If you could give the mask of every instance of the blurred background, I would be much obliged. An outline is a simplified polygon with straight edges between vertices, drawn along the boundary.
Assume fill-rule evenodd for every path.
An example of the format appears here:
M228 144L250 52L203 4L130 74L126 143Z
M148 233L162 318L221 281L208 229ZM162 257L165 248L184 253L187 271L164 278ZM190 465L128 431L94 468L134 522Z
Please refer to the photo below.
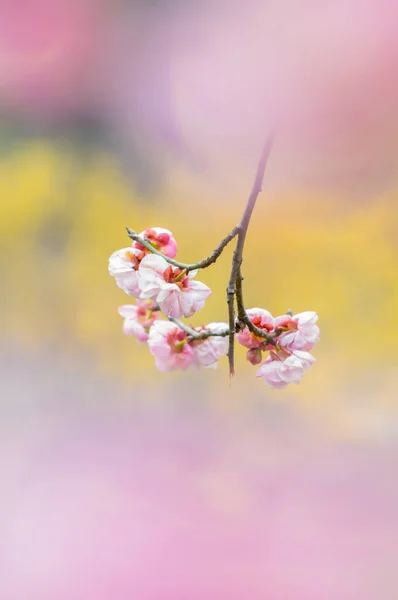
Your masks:
M398 216L396 202L398 187L398 8L395 0L235 0L2 0L0 6L0 238L3 288L0 301L2 315L0 433L0 597L4 600L152 599L395 600L398 596L397 552L398 526L397 304ZM263 143L272 123L276 123L276 141L250 228L244 259L246 305L267 307L275 316L287 311L317 310L321 332L314 368L299 385L278 392L267 388L238 348L237 376L230 383L226 358L216 371L159 374L147 349L123 335L117 307L129 300L107 274L108 257L114 250L127 246L126 224L138 231L154 225L171 229L179 244L179 259L188 262L205 257L240 218ZM230 248L201 278L214 290L196 323L227 319L225 292L231 256Z

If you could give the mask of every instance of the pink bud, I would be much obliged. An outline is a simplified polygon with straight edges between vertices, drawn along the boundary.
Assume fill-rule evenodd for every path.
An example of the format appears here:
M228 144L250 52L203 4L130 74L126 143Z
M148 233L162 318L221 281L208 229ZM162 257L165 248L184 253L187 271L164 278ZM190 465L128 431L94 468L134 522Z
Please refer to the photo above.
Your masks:
M171 258L175 258L177 251L177 244L175 239L169 230L158 227L151 228L148 228L140 233L139 236L144 239L147 239L156 250ZM146 254L150 252L143 246L137 242L133 242L133 247L143 250Z
M246 359L253 365L257 365L261 363L262 359L262 352L260 348L252 348L247 351L246 355Z

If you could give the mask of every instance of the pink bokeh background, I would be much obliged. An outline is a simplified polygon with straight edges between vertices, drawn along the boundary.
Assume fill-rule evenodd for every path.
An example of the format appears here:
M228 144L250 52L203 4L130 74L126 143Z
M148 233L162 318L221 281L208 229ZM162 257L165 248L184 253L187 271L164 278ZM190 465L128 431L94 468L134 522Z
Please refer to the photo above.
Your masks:
M110 368L101 370L80 340L71 351L61 333L54 349L38 338L29 348L6 339L2 346L0 377L4 391L0 405L0 600L200 600L394 600L398 599L397 550L398 528L397 423L386 409L363 437L338 434L321 422L318 411L302 411L288 393L276 398L273 393L198 375L166 382L154 371L135 383L122 381ZM170 162L186 166L198 179L224 181L227 189L245 187L266 132L274 126L278 142L269 182L271 189L340 190L350 198L351 207L396 181L398 140L398 4L393 0L370 1L252 0L203 2L141 3L104 0L3 0L0 4L0 126L37 133L38 138L74 131L88 122L120 151L137 160L136 176L148 164L167 179ZM187 220L194 202L186 201ZM19 272L27 272L25 256ZM371 401L378 403L377 388Z

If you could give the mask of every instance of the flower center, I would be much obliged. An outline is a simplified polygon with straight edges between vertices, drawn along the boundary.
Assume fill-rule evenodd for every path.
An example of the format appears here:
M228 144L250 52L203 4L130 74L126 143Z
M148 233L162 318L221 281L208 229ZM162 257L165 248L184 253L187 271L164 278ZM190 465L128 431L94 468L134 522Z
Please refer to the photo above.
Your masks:
M132 252L132 251L128 250L125 254L126 259L131 262L133 270L138 270L140 264L146 253L142 252L141 252L137 255Z
M279 324L277 327L278 332L295 331L299 330L298 329L298 325L295 321L287 319L287 320Z
M187 287L188 285L189 278L188 278L186 269L174 268L170 265L169 265L164 272L163 275L164 280L168 283L172 283L177 285L181 290Z
M252 318L251 317L251 321L257 328L271 332L273 329L273 325L269 323L262 323L262 317L259 315ZM255 340L262 341L263 343L264 339L264 338L260 336L256 336L254 333L251 333L251 338Z
M260 329L265 329L269 332L273 330L273 325L268 323L266 323L262 324L262 317L260 316L255 316L255 317L251 319L251 321L253 324L254 325Z
M175 330L168 335L167 341L170 347L172 352L178 354L183 352L184 346L188 341L186 334L181 330Z

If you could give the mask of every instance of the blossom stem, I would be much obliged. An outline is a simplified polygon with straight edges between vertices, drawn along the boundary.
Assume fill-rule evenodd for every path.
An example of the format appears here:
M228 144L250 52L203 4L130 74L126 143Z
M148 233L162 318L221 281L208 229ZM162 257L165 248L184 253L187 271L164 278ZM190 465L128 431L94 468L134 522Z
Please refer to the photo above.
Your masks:
M252 188L245 209L238 227L238 238L232 261L232 267L229 282L227 288L227 299L229 319L229 347L228 351L229 369L230 377L234 375L234 353L235 331L235 297L237 290L237 280L243 259L243 252L247 231L255 204L258 196L262 189L265 170L271 149L273 140L271 134L266 141L261 154ZM244 309L242 299L241 306L241 315L252 325ZM241 285L241 274L240 281L238 285ZM264 337L262 333L261 337Z
M178 268L183 269L187 272L194 270L205 268L216 262L229 242L237 236L240 230L240 226L236 225L221 241L207 258L204 259L195 263L188 264L177 261L165 255L161 252L155 249L149 241L149 240L141 238L137 233L127 226L126 228L129 237L143 246L152 253L162 256L168 263Z
M223 331L219 332L213 332L210 330L204 330L200 332L195 331L194 329L188 326L178 319L170 316L168 316L169 321L173 322L175 324L181 329L189 336L190 340L203 340L209 337L225 337L229 335L229 330L227 329Z
M255 335L255 336L263 338L275 346L276 344L274 337L266 331L255 326L251 321L245 310L243 298L243 288L242 284L243 278L241 271L241 268L239 268L237 277L236 282L236 301L237 305L238 321L248 327L249 331Z

